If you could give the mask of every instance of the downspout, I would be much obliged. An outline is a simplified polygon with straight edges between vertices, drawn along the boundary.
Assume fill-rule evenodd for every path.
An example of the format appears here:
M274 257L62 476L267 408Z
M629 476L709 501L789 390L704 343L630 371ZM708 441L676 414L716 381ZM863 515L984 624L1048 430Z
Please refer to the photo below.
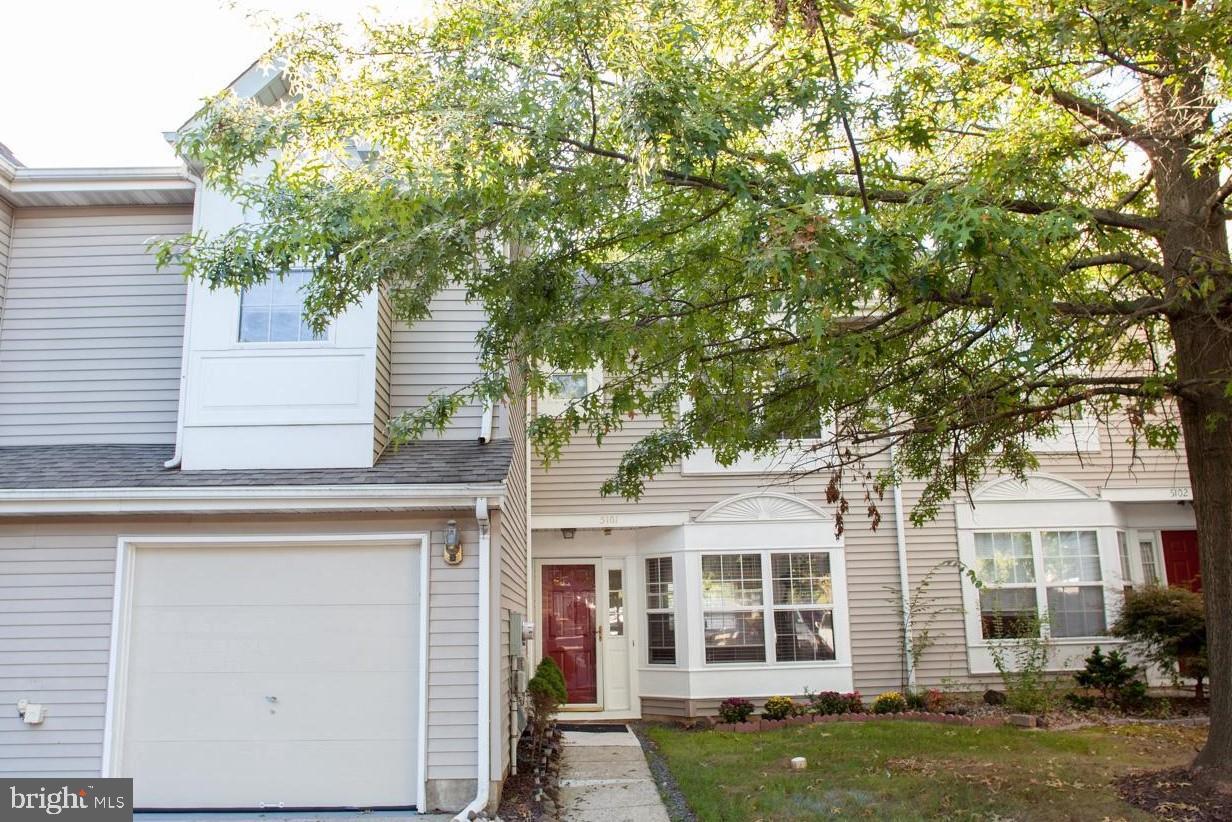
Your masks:
M892 496L895 522L899 579L904 661L908 688L913 690L916 686L916 673L913 658L913 648L910 603L907 546L901 487L897 480L892 484ZM894 464L894 447L892 443L888 451L892 468Z
M478 440L480 444L485 444L492 440L493 412L493 404L491 400L486 400L484 405L480 423L480 430L478 436Z
M182 444L187 388L187 377L190 347L191 322L193 301L193 283L188 281L186 297L183 328L183 337L174 452L172 458L163 463L165 469L178 469L182 461ZM187 176L195 185L192 225L192 231L195 235L200 228L201 216L201 207L203 180L198 176L187 171Z
M454 822L468 822L483 815L489 800L490 788L490 717L491 713L490 640L490 536L487 497L476 498L475 516L479 527L478 651L477 770L477 790L475 798L454 817Z

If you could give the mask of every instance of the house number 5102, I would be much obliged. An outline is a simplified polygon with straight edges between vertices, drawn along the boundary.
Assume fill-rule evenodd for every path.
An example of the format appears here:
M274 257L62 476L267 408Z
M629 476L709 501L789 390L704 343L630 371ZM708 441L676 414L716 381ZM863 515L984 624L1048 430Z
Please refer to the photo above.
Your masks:
M604 527L609 527L616 526L618 522L618 516L613 514L599 515L599 524Z

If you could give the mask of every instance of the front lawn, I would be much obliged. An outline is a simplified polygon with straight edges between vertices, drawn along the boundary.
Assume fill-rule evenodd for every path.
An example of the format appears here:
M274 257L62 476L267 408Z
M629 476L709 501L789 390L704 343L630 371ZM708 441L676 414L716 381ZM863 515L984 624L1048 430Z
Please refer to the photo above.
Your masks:
M866 723L810 725L753 733L686 731L657 725L646 729L699 820L794 820L827 818L1087 820L1152 818L1118 798L1113 779L1133 769L1158 769L1187 763L1206 737L1205 727L1123 725L1067 731L1027 731L1006 727L959 727L900 721ZM791 771L789 761L794 755L808 758L808 770Z

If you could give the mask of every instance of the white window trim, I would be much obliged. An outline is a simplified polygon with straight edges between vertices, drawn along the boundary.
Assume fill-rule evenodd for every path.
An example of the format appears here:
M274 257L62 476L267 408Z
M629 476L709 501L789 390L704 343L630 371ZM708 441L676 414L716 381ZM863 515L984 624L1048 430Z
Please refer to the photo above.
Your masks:
M334 345L334 322L329 324L322 339L310 340L283 340L279 341L263 340L245 341L241 339L242 333L242 320L245 288L236 291L237 301L235 312L235 326L230 347L241 349L312 349ZM304 272L311 276L311 271L306 268L294 268L288 271L288 275ZM301 299L301 324L303 302ZM277 274L271 274L270 277L276 278Z
M850 666L850 646L847 619L847 599L844 550L840 547L830 546L799 546L768 548L730 548L704 549L696 552L696 572L690 575L690 585L698 592L695 601L696 614L690 607L689 641L697 643L700 670L712 671L731 670L757 670L790 668L845 667ZM828 606L819 606L831 611L834 634L835 660L776 661L774 614L776 610L800 609L801 605L776 607L773 601L772 574L772 559L775 554L825 553L829 556L831 580L831 601ZM762 605L742 608L706 609L702 603L702 557L720 554L757 554L761 556L762 584ZM763 614L765 662L707 662L705 658L705 630L704 615L708 612L726 612L735 610L761 610Z
M1054 454L1095 453L1100 451L1101 445L1099 430L1099 421L1091 416L1085 414L1082 418L1075 420L1063 420L1058 425L1058 433L1053 437L1032 437L1028 444L1031 451L1038 454Z
M643 623L645 630L645 652L641 661L652 670L667 670L679 668L681 663L681 622L678 605L681 592L679 581L680 576L674 554L652 554L641 557L641 566L642 594L645 607L641 610L644 616ZM651 645L650 614L668 614L672 616L674 646L674 661L670 663L662 662L655 662L650 659ZM650 594L648 588L650 583L647 567L650 560L668 560L672 571L672 593L671 608L650 608Z
M995 584L981 579L987 589L1033 588L1036 593L1036 611L1039 619L1046 620L1048 613L1048 591L1053 588L1098 587L1104 592L1104 617L1106 626L1110 626L1114 621L1109 592L1110 574L1105 555L1105 548L1101 543L1101 529L1094 527L1068 526L1055 527L1047 526L1032 528L980 528L972 531L972 561L967 567L978 569L979 560L974 555L974 536L981 533L1030 533L1034 572L1034 581L1030 583ZM1096 537L1101 576L1100 580L1058 584L1049 584L1046 578L1045 561L1042 540L1043 533L1076 533L1093 532ZM1090 643L1111 639L1109 634L1068 637L1051 637L1051 625L1044 624L1043 635L1053 641ZM982 617L977 597L977 635L985 642L1014 642L1019 640L1003 638L983 638ZM1119 546L1116 550L1117 566L1115 578L1119 583Z
M797 440L783 439L779 441L782 447L778 452L764 455L742 454L731 464L725 466L719 462L713 448L700 448L681 460L681 474L688 476L725 475L759 475L789 472L800 459L814 459L825 456L830 450L814 451L817 447L833 440L835 433L834 419L823 416L820 420L822 437ZM692 401L686 397L680 401L679 410L682 415L692 409Z
M1038 543L1039 533L1049 531L1096 531L1100 561L1106 625L1111 626L1123 600L1123 583L1116 537L1117 526L1084 524L1055 519L1048 522L1021 523L1016 525L963 527L958 530L959 557L965 568L978 568L974 545L976 532L1032 532L1033 552L1036 573L1037 609L1042 620L1047 611L1046 585L1044 581L1042 547ZM997 673L989 649L995 646L1008 647L1022 643L1020 639L983 639L979 591L964 574L961 580L970 672L974 674ZM1050 637L1048 641L1053 650L1047 670L1063 671L1081 667L1081 660L1095 644L1107 647L1119 647L1124 641L1110 635L1094 637ZM1083 583L1092 586L1098 583Z
M536 398L536 411L537 415L557 416L565 412L575 400L554 395L545 391ZM583 372L552 370L551 375L564 374L584 374L586 379L586 390L589 395L603 388L603 371L601 366L596 366Z

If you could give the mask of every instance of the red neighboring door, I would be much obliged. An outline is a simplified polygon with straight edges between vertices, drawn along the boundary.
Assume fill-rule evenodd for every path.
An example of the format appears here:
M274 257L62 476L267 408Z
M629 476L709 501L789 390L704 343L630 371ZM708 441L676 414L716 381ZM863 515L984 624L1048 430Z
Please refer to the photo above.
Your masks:
M1161 531L1162 544L1166 574L1169 585L1183 586L1197 592L1202 591L1200 565L1196 530Z
M595 566L583 564L542 565L543 653L557 663L563 672L569 704L597 704L596 597Z

